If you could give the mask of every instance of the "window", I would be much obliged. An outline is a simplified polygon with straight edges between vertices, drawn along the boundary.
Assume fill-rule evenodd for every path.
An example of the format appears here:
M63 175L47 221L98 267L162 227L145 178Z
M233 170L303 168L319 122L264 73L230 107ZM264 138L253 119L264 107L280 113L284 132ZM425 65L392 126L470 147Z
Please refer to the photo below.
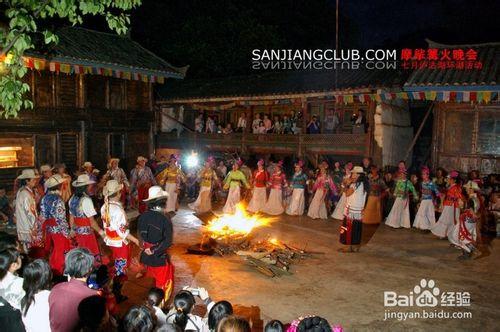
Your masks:
M443 144L442 149L448 153L472 153L472 133L474 121L474 113L450 111L445 111L445 126Z
M40 71L38 72L34 71L35 79L35 106L43 108L52 106L52 73L47 71Z
M124 81L120 79L112 78L111 77L109 81L110 91L110 109L124 109L124 90L123 85Z
M490 111L479 112L479 128L477 142L477 152L484 154L491 154L500 155L500 112Z
M106 78L101 76L93 75L85 75L85 104L86 108L104 109L106 105Z
M76 82L76 75L68 75L60 73L57 77L58 81L57 98L57 106L59 107L74 108L76 105L76 97L77 93Z
M25 136L13 135L10 137L4 137L0 138L0 168L23 167L31 167L34 165L33 146L33 140L32 136Z

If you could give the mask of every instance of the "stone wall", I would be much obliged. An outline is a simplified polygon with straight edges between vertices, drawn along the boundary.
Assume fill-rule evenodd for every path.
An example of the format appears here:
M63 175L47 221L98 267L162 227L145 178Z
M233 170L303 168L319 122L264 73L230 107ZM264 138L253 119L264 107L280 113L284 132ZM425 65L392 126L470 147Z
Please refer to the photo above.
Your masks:
M400 160L404 159L408 148L413 138L413 128L411 125L411 120L407 102L404 100L395 100L377 103L374 116L374 137L375 151L380 151L374 158L375 162L382 166L386 166L391 165L396 166ZM406 159L407 167L411 167L411 150Z

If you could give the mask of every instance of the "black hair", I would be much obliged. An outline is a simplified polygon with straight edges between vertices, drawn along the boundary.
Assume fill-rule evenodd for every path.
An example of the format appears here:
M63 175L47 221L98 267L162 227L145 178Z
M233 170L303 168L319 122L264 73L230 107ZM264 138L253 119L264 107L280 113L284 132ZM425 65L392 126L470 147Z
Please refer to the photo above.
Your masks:
M301 321L300 322L297 327L297 332L306 332L310 331L319 332L331 332L332 330L331 326L330 325L327 320L321 317L317 316L312 316L314 317L309 317L305 318Z
M104 288L108 282L109 282L110 278L107 266L105 265L100 265L100 266L93 270L90 274L87 279L87 284L89 288L97 290Z
M0 190L5 190L7 189L3 186L0 186Z
M52 272L50 267L46 260L42 259L36 259L25 267L23 271L23 288L25 292L25 295L21 302L22 309L25 316L30 306L35 300L35 295L40 291L45 290L49 290L51 285L52 276Z
M24 186L26 186L26 183L27 185L29 179L19 179L17 180L18 184L19 189L20 188Z
M214 331L216 328L220 320L224 318L233 314L233 308L230 302L226 301L220 301L216 303L215 303L211 309L208 315L208 324L209 330Z
M106 298L98 295L95 295L82 299L78 306L78 313L80 321L79 325L82 330L87 331L98 331L101 324L106 315L107 310L106 305Z
M165 296L165 291L160 288L156 287L152 287L149 291L148 294L147 303L152 306L159 306Z
M0 231L0 251L7 249L16 249L18 244L18 241L16 236L3 231Z
M150 309L144 306L133 305L128 311L123 319L122 326L122 330L126 332L153 332L156 324L152 313Z
M161 199L157 199L150 201L147 202L147 205L148 209L154 209L159 207L161 208L165 207L165 204L167 200L167 198L163 198Z
M369 180L365 173L360 173L358 178L356 181L356 189L361 183L363 184L363 188L365 192L369 192L370 188Z
M77 186L73 187L73 190L74 196L78 197L82 197L86 193L88 186L89 185L86 185L82 186Z
M65 257L65 269L64 274L65 274L73 278L83 278L88 277L92 270L95 258L86 248L75 248L68 252Z
M1 251L0 252L0 280L3 280L9 270L11 265L16 262L20 256L20 253L16 250L12 248L7 248Z
M183 290L175 295L173 302L176 313L175 315L174 324L178 326L182 330L184 331L188 321L188 315L191 311L195 303L195 299L191 292Z
M284 327L281 321L277 320L271 320L271 321L267 323L264 329L264 332L282 332L284 331Z

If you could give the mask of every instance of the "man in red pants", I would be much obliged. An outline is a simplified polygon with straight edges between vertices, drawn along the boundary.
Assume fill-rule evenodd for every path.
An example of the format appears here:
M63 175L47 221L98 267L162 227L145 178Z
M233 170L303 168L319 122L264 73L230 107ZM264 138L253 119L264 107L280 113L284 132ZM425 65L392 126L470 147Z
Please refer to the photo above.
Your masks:
M159 186L154 186L149 189L148 198L143 201L147 203L148 210L139 217L138 224L138 231L143 243L143 250L141 253L140 260L146 267L147 275L155 279L155 286L164 290L165 294L164 300L166 301L170 296L173 288L174 268L170 260L167 250L172 245L173 229L172 223L166 212L166 202L169 194Z
M50 177L45 183L47 189L47 193L42 199L40 205L40 214L44 221L45 239L45 250L50 253L49 262L50 266L53 271L54 275L62 275L64 270L64 265L65 253L70 250L70 234L69 225L66 216L66 211L65 204L60 195L59 189L64 180L58 173Z
M151 186L156 185L156 180L150 168L146 165L147 159L140 155L137 159L137 164L135 168L131 171L130 183L131 187L131 191L138 204L139 213L142 213L146 211L146 204L144 203L144 199L148 198L148 191Z

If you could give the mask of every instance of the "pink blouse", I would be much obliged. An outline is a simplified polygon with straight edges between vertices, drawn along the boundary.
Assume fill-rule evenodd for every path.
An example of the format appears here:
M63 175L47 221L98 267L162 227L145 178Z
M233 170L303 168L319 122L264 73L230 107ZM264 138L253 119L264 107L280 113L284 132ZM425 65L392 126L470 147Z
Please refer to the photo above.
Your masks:
M337 193L337 189L331 177L323 175L319 175L316 180L313 187L313 191L315 191L321 188L327 191L330 190L334 192L332 193Z
M282 189L283 186L286 186L286 178L284 173L282 172L279 173L275 172L270 178L269 184L272 190L273 189Z

